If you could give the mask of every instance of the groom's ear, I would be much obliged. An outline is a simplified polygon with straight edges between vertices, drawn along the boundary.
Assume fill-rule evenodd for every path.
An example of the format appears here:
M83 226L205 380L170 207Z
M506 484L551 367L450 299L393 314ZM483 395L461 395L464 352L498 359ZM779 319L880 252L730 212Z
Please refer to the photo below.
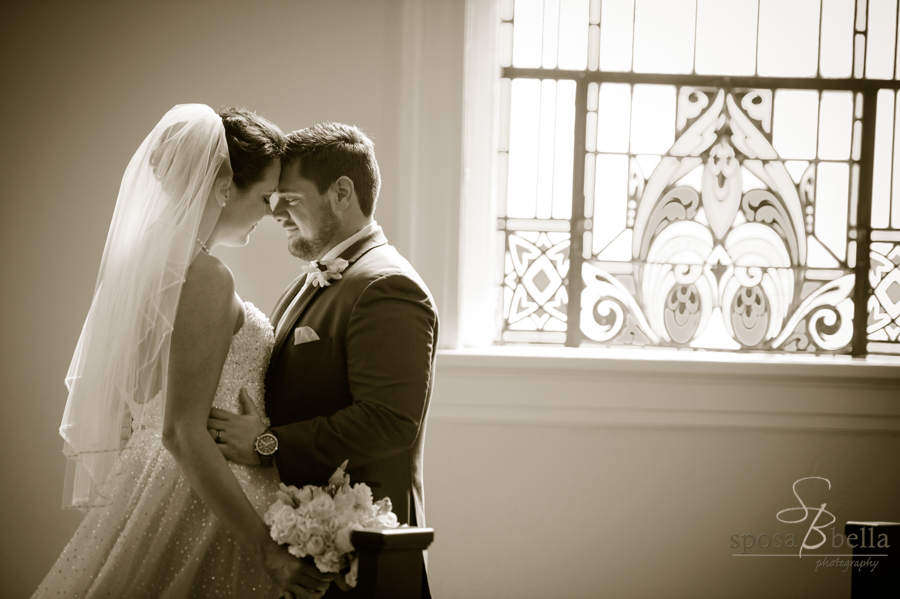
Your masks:
M355 189L352 179L346 176L341 176L331 185L332 197L331 199L334 212L342 212L351 207L356 199Z

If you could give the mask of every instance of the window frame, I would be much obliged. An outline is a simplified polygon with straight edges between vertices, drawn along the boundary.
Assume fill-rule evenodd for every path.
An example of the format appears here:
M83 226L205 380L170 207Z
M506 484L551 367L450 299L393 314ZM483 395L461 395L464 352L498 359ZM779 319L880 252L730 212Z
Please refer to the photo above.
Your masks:
M568 297L565 347L581 347L586 338L580 327L581 293L584 286L581 276L583 257L583 234L586 230L584 214L585 197L583 192L588 84L595 83L649 84L714 88L793 89L824 91L846 91L863 94L862 143L856 224L856 258L853 270L855 276L854 289L851 296L854 303L853 331L850 354L857 358L867 356L866 324L868 316L868 298L873 292L868 275L870 261L872 188L875 148L875 134L877 118L877 94L881 89L900 90L900 80L891 80L856 78L837 79L817 77L804 78L792 77L726 76L713 75L618 72L586 69L582 71L507 66L501 67L498 82L502 79L570 80L576 83L572 186L572 215L570 219L569 275L564 280ZM773 354L790 353L770 350L748 350L740 349L728 353L758 353ZM498 319L496 344L507 345L498 338L503 328L502 319ZM498 30L502 21L498 16L493 23Z

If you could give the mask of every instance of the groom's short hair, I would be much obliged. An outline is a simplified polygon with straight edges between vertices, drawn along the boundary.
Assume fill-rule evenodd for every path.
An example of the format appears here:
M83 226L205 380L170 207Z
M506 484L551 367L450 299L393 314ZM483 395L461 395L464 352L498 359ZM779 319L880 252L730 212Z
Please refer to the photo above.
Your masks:
M373 142L357 127L340 123L326 122L288 134L283 159L285 165L299 164L299 175L315 183L320 194L325 192L340 176L348 176L353 182L362 213L367 217L373 214L380 187L380 174L375 155Z

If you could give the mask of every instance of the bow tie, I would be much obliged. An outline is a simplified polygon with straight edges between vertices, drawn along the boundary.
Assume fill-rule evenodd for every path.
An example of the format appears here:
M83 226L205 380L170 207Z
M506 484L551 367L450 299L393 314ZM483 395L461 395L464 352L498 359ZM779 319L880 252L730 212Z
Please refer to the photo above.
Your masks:
M307 274L306 283L316 287L323 287L331 285L330 281L333 279L342 279L342 272L350 265L347 260L340 258L336 258L328 261L322 260L315 260L301 266L301 270Z

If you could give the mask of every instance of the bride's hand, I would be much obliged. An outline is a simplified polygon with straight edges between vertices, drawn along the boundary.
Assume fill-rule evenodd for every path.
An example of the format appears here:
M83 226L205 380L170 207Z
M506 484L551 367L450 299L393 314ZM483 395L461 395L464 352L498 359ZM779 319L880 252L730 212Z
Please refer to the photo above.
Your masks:
M320 572L314 565L293 556L288 552L286 546L278 546L272 545L267 547L264 553L264 565L269 575L284 592L286 597L301 599L315 599L321 597L327 590L334 577L330 574Z
M207 425L208 432L216 442L218 447L226 459L235 463L250 466L260 466L260 460L255 448L255 443L258 436L265 432L266 428L253 401L245 389L241 388L239 398L243 414L237 415L215 407L211 409Z

